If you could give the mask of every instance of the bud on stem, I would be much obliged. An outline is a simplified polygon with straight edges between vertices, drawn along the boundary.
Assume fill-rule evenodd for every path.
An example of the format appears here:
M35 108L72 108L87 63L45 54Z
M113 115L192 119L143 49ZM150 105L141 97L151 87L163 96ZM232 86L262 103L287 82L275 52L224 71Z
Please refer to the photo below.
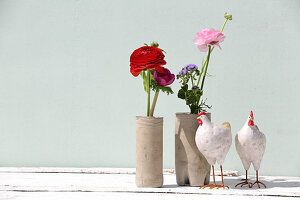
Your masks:
M225 19L232 20L232 15L227 13L228 12L225 12L224 17Z

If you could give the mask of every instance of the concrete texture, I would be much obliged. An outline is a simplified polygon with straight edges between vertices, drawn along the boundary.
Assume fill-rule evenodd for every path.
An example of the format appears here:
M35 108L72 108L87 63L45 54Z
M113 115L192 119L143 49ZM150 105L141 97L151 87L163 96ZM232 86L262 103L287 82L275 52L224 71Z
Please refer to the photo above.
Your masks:
M176 178L177 184L181 186L185 185L196 186L200 186L208 184L210 179L210 166L205 158L199 151L196 145L195 140L195 136L198 125L197 114L181 113L176 113L175 116L175 162ZM209 119L211 115L208 112Z
M161 187L163 184L163 118L147 117L136 117L136 185L139 187Z

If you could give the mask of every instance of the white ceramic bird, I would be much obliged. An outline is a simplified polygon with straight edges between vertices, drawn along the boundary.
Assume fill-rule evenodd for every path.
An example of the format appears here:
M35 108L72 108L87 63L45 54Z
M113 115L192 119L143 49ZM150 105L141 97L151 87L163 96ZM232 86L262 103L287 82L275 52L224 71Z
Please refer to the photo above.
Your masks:
M252 110L246 122L242 128L237 134L235 138L235 143L236 149L246 171L246 180L242 182L237 184L235 187L239 185L243 186L244 185L248 185L248 187L252 188L255 183L260 188L260 184L262 184L266 189L266 185L258 180L258 171L260 167L261 161L263 157L265 151L266 145L266 139L265 135L261 132L260 132L258 128L254 123L253 113ZM254 168L256 171L256 181L252 184L248 181L247 172L251 164L252 163Z
M207 117L205 112L201 112L198 116L198 120L199 126L196 132L195 139L196 144L199 150L204 156L210 165L212 165L213 173L213 179L214 183L212 184L202 186L199 188L204 188L209 187L210 189L215 188L230 188L224 185L223 178L222 165L229 150L232 142L232 137L230 123L226 122L221 125L215 124L210 122L210 121ZM222 183L221 185L217 185L215 181L214 167L216 160L220 166Z

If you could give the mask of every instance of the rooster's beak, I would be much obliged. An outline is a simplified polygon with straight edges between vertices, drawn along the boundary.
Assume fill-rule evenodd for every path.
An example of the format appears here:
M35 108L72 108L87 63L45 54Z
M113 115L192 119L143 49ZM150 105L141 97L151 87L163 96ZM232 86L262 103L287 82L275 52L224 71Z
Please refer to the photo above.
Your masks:
M199 120L201 120L200 116L196 118Z

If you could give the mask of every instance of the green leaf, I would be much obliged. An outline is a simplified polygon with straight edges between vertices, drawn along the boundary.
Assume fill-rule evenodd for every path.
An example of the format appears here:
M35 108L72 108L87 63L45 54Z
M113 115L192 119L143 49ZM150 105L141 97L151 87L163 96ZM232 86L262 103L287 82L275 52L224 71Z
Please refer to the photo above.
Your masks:
M188 90L186 93L186 103L189 104L196 104L197 102L197 98L195 94L192 90Z
M158 84L153 78L153 76L151 76L151 82L150 86L153 91L155 91L159 90L165 93L167 93L167 95L172 94L174 93L172 89L170 89L172 88L168 86L164 86L158 85Z
M191 114L198 114L198 106L194 104L193 104L190 106Z
M206 109L210 109L213 107L208 105L207 106L206 101L207 99L203 100L201 100L199 107L199 112L202 111L206 112Z
M185 91L182 89L181 88L178 92L178 96L177 94L178 98L183 99L185 99Z
M164 86L158 86L158 89L161 89L159 90L165 93L167 93L167 95L172 94L174 93L171 88L172 87Z
M189 85L185 84L181 87L183 90L183 91L187 91L188 90L188 86Z
M195 91L198 96L202 96L203 92L201 89L199 89L195 90Z

